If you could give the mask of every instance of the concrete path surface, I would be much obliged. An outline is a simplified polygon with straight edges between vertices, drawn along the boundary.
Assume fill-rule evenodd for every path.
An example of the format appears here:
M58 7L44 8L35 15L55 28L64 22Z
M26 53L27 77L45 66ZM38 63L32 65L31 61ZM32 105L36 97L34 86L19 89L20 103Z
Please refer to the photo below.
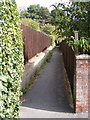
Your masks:
M23 96L23 101L24 101L21 106L20 117L21 118L87 118L87 114L83 113L79 114L75 114L73 113L73 109L71 109L68 103L65 93L64 81L63 74L62 56L59 50L59 48L55 48L51 59L50 62L48 62L43 70L42 70L40 75L28 92Z

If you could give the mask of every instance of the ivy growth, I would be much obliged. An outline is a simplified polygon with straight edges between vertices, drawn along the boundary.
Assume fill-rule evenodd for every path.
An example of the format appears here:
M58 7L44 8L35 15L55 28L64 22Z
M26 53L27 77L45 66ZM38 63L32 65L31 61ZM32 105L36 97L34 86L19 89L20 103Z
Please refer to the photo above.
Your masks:
M19 113L19 109L20 99L19 101L20 95L20 84L23 71L24 67L23 48L23 44L21 32L20 27L19 12L18 14L16 2L13 0L0 0L0 117L3 118L18 118Z

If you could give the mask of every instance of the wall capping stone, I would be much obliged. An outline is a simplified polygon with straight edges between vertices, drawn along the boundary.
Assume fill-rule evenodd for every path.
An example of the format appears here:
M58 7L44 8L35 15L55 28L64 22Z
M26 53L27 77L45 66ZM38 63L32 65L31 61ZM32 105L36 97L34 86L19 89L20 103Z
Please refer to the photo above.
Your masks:
M80 55L76 55L76 59L86 59L84 60L89 59L90 59L90 55L86 54L82 54Z

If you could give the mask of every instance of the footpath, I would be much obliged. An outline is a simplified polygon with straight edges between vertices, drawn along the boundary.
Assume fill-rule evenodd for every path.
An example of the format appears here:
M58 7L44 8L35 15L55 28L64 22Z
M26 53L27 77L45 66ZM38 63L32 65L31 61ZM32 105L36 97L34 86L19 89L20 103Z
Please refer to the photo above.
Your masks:
M50 62L48 62L44 68L41 72L41 73L38 78L29 90L23 97L23 101L20 108L20 118L88 118L88 117L87 113L80 113L76 114L74 113L72 108L70 107L68 102L67 99L65 92L64 78L63 67L63 62L62 55L59 50L59 48L55 48L51 59Z

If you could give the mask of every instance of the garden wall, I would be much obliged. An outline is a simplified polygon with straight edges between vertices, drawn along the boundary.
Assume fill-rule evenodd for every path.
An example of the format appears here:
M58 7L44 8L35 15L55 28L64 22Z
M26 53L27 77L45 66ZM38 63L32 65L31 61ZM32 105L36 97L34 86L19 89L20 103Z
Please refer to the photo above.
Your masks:
M29 59L30 59L36 55L38 53L42 52L43 51L51 45L51 40L49 36L45 34L35 30L29 27L22 24L21 25L22 33L24 44L24 53L25 63L27 63Z
M88 55L75 55L74 51L69 47L65 41L63 41L62 44L62 50L64 62L65 68L67 72L67 74L71 87L73 97L74 105L74 109L76 113L79 112L87 112L88 110L88 81L90 77L90 56Z
M90 77L90 69L89 71L90 65L90 56L86 55L80 55L76 56L76 104L75 102L76 106L76 112L78 112L83 111L81 112L85 111L88 111L88 81Z

